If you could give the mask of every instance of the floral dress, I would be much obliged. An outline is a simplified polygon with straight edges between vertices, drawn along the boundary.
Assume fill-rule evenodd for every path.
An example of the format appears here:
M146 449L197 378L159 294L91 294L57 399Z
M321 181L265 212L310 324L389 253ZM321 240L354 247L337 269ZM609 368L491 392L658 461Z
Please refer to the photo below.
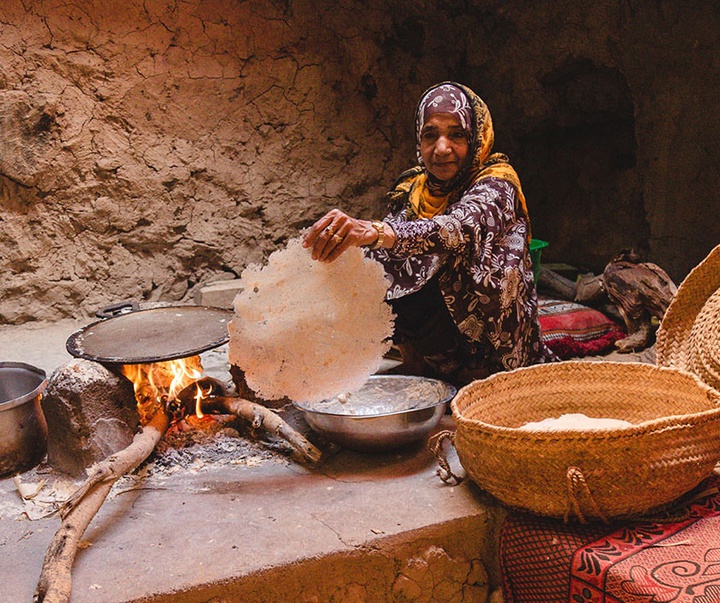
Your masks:
M550 360L552 356L541 342L537 311L537 303L528 243L528 223L523 213L518 211L517 190L506 180L490 177L473 183L458 200L447 207L443 213L428 219L418 218L405 206L385 217L397 235L393 248L373 251L373 257L383 264L389 281L387 299L391 302L416 293L429 283L436 281L446 308L459 334L460 349L436 349L433 354L424 354L426 362L441 376L455 373L460 365L489 374Z

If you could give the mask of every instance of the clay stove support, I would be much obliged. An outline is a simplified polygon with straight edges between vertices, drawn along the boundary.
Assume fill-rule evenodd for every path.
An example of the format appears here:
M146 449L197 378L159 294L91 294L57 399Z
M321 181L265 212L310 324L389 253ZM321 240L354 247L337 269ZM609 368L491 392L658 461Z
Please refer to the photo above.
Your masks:
M107 366L85 359L75 359L60 366L52 373L42 398L43 411L48 424L48 463L52 468L76 477L83 477L87 467L104 459L131 444L139 423L137 404L132 384L128 379L113 372Z

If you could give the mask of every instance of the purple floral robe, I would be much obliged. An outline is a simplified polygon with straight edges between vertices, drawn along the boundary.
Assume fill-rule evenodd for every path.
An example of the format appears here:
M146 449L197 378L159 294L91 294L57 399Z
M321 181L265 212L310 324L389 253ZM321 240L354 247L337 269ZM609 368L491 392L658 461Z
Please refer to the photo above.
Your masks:
M388 300L397 299L417 291L436 275L447 307L455 323L467 342L474 366L483 366L489 374L550 360L551 356L541 342L537 311L537 302L527 236L528 223L523 215L517 215L517 191L509 182L496 178L486 178L472 185L461 197L441 214L429 219L409 219L407 207L384 218L396 232L396 243L392 248L373 251L373 256L384 265L390 283L387 295Z

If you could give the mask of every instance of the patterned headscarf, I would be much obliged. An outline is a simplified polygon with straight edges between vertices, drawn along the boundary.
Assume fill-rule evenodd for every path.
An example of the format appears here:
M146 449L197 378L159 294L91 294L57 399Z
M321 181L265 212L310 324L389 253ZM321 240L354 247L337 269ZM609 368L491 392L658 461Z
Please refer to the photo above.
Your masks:
M416 113L416 127L418 160L422 163L420 152L420 139L426 121L435 114L449 114L454 116L458 121L468 137L468 142L472 143L473 123L473 113L467 97L455 84L441 84L426 92L419 102Z
M469 88L454 82L443 82L427 90L421 98L416 111L416 140L419 166L403 174L395 188L390 194L390 200L408 195L411 207L417 217L430 218L445 211L447 206L457 201L472 184L484 179L493 177L508 181L517 190L520 210L529 222L526 204L519 179L507 156L501 153L492 153L494 142L494 132L490 113L484 102ZM454 115L467 134L469 146L467 162L454 177L447 181L436 181L423 164L420 152L422 128L429 117L439 113L446 113Z

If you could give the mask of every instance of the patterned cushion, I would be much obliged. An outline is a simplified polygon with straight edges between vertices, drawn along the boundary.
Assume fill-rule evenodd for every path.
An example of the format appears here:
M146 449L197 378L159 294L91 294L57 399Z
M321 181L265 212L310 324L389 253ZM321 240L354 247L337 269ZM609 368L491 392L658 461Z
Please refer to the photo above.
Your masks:
M578 524L512 511L503 522L500 537L500 562L504 603L554 603L559 602L582 603L714 603L720 600L720 478L715 474L662 514L608 524L598 523Z
M540 297L538 301L539 317L543 343L562 359L577 357L601 353L613 347L614 343L625 336L624 328L598 310L573 302L562 300Z

